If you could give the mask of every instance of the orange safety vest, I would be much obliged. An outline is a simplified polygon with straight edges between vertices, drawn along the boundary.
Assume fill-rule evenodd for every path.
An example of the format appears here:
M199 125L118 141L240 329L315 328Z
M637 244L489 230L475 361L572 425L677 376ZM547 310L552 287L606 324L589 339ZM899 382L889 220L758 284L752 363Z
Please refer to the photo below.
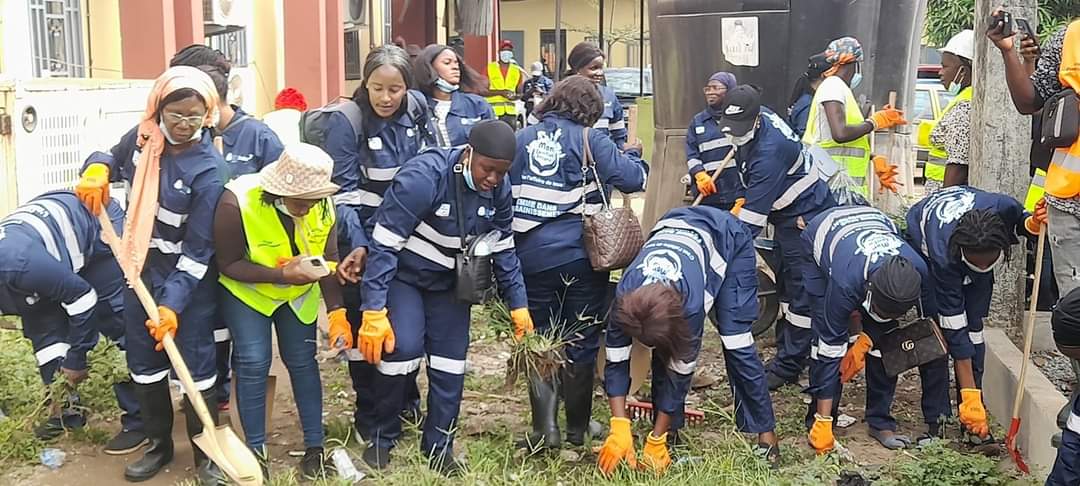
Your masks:
M1047 172L1045 190L1048 195L1063 199L1072 198L1080 194L1080 138L1069 147L1057 149L1053 155ZM1080 93L1080 20L1071 23L1068 28L1064 39L1062 56L1058 76L1062 86L1068 87Z
M516 91L520 78L520 70L513 64L509 64L505 78L502 74L499 62L492 62L488 64L489 88L493 91L500 91L505 90L512 91ZM498 117L505 115L516 115L516 106L514 102L503 96L491 96L486 98L488 102L492 105L495 115Z

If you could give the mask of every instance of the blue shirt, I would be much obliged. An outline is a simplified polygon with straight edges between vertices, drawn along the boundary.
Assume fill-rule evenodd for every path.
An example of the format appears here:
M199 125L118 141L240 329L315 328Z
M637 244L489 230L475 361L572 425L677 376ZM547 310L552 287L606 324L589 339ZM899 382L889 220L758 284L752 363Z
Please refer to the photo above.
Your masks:
M704 170L711 176L721 166L720 162L727 156L731 149L731 145L727 136L720 132L718 124L709 110L704 110L694 116L687 129L686 142L686 153L688 170L691 177L691 191L697 197L698 189L692 178ZM745 195L745 190L739 175L736 162L733 158L715 181L717 193L703 199L702 204L719 206L733 204L736 199Z
M241 175L259 172L262 168L278 159L284 147L278 137L267 125L251 116L238 107L234 105L235 114L233 118L220 134L222 138L223 157L228 171L227 177L231 180Z
M453 167L461 160L462 149L433 148L425 151L407 163L394 179L374 217L374 226L362 284L364 310L385 309L389 284L395 278L423 290L442 291L453 289L455 282L455 257L462 251L457 219L459 211L464 214L464 226L467 237L483 235L493 231L498 231L498 241L492 248L495 276L510 309L527 307L527 302L520 264L516 253L511 225L513 214L513 202L509 185L505 179L490 192L478 192L462 187L462 207L457 206L455 194L459 178Z
M788 123L797 136L801 139L805 133L808 121L811 103L814 95L809 93L803 93L789 109Z
M748 144L737 148L736 157L740 175L746 191L746 201L739 213L738 218L750 226L755 237L770 220L785 219L814 214L835 204L826 182L821 178L811 155L803 150L803 145L783 120L769 109L761 107L761 122L753 138Z
M603 98L604 106L602 117L591 127L609 136L616 146L621 150L623 146L627 141L627 130L625 124L623 107L612 88L605 85L599 85L598 87Z
M451 100L450 110L444 123L446 131L449 136L449 140L444 140L440 123L435 114L435 109L438 100L432 97L427 99L433 127L433 133L440 147L457 147L468 143L468 136L473 126L481 121L495 118L493 109L486 99L477 95L456 91L451 94Z
M583 171L584 149L583 126L561 115L550 113L544 115L540 123L521 130L517 133L517 151L509 175L515 201L513 223L518 252L525 274L533 274L587 257L582 240L582 211L596 212L600 209L600 189L591 169L587 176ZM612 185L626 194L644 190L649 166L641 159L621 152L606 134L591 128L588 132L590 150L601 184Z

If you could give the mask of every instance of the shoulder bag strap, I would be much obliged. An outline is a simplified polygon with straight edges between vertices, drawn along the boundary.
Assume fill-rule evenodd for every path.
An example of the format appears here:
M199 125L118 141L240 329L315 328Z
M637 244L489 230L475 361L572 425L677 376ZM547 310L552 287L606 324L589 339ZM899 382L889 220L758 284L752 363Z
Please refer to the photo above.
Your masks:
M598 171L596 169L595 161L593 160L589 143L589 127L583 127L583 145L582 178L582 214L585 216L584 206L586 201L587 191L584 189L587 187L586 180L586 175L590 169L594 176L594 181L596 182L602 201L602 206L605 210L611 208L605 195Z
M467 170L460 161L453 166L455 193L455 205L454 209L456 222L459 233L460 244L462 252L465 253L467 249L465 223L464 196L464 178L463 171Z

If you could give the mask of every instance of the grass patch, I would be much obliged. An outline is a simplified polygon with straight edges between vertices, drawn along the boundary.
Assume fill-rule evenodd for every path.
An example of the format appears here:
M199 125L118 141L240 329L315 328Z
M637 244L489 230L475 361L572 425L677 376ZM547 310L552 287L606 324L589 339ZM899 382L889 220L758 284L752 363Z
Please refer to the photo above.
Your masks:
M1021 479L1012 467L1008 472L1000 470L996 460L979 455L961 453L952 448L949 441L935 440L930 444L912 453L903 454L904 458L898 462L885 466L883 477L874 483L883 486L910 486L943 485L993 486L1009 484L1014 484Z

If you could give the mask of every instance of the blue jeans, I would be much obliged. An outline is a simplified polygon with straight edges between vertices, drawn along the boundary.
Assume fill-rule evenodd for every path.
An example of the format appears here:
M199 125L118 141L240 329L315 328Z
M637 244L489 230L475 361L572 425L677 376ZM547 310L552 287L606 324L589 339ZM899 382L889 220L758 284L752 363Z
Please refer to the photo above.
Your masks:
M288 305L282 305L268 318L248 306L227 291L222 290L220 302L223 316L232 336L233 348L232 358L233 376L236 383L237 405L248 445L254 449L265 444L265 423L266 385L272 358L271 323L276 330L280 355L289 373L293 394L299 413L305 447L322 447L324 436L322 421L322 393L319 369L315 358L316 348L316 326L302 324Z

